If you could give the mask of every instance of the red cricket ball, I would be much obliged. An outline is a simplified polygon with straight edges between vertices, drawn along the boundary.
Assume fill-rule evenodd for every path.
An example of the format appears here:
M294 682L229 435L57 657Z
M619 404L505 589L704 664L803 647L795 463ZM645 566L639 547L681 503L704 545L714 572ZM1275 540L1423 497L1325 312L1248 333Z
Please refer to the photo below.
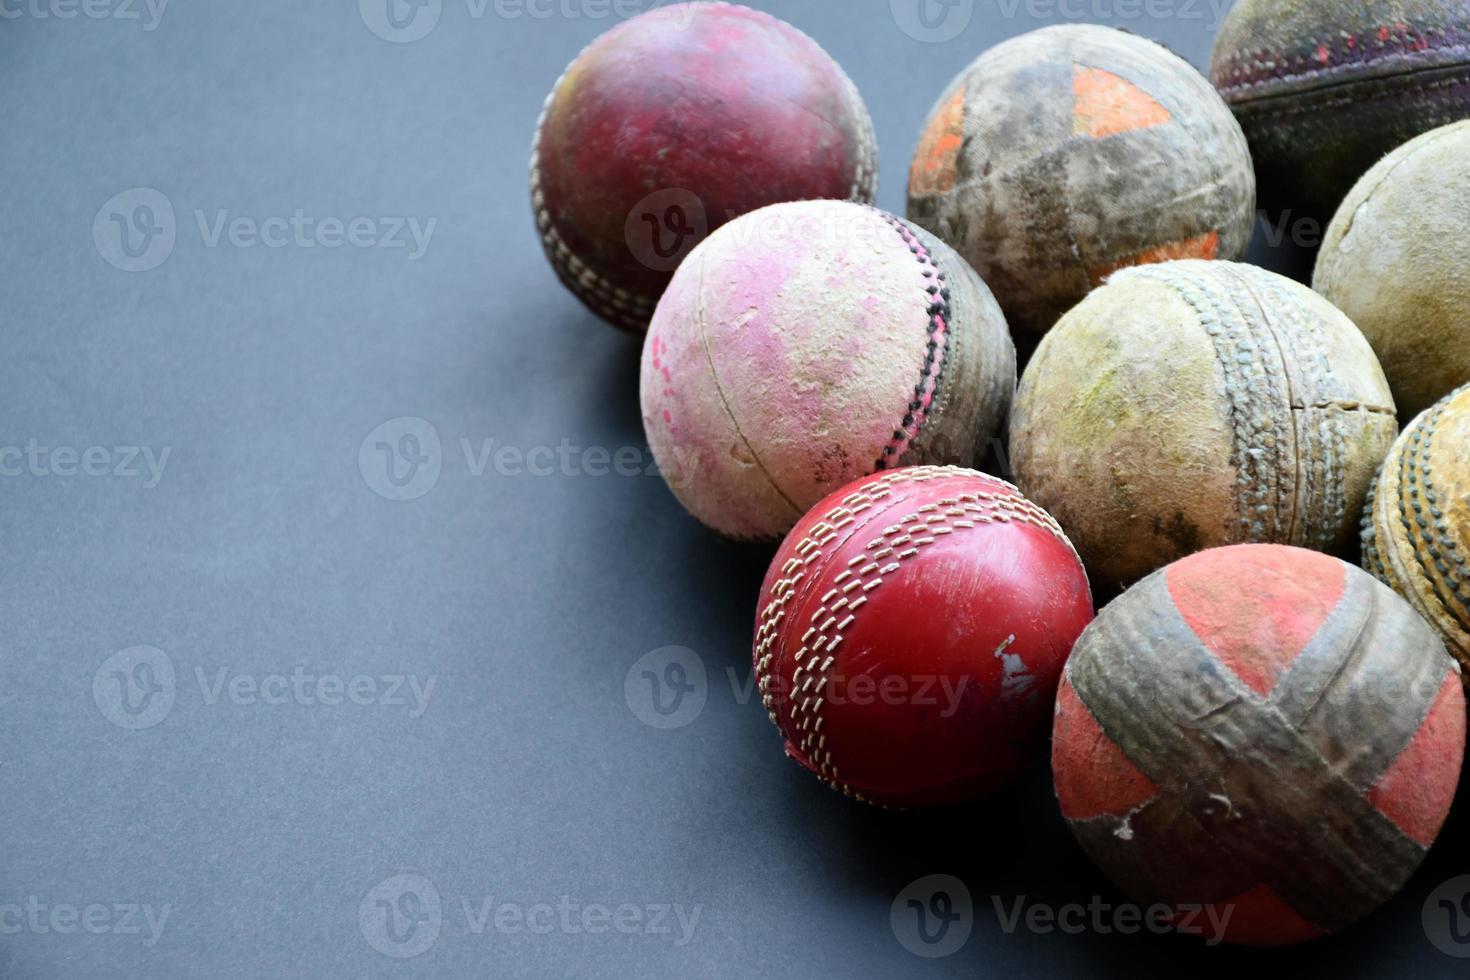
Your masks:
M914 467L876 473L835 492L804 516L781 545L762 586L753 651L758 686L766 709L786 740L786 753L833 788L867 802L888 806L930 806L962 801L990 792L1016 774L1045 738L1060 672L1075 641L1094 616L1085 569L1058 524L1006 482L972 471L953 467Z
M808 199L873 200L877 157L871 119L853 83L822 48L795 28L768 14L724 3L679 3L657 8L625 22L598 38L570 65L549 96L537 132L531 160L531 197L544 248L562 282L595 312L616 325L641 333L678 262L708 233L733 218L771 204Z

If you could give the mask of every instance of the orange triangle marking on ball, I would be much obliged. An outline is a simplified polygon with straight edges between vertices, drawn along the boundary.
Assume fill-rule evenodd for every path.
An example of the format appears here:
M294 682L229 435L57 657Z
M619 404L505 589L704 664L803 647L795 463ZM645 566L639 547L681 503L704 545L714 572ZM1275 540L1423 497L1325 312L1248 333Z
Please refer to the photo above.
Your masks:
M1163 105L1130 82L1108 71L1074 64L1074 135L1100 139L1124 133L1151 128L1171 121L1172 115Z
M1217 230L1192 238L1166 243L1143 251L1120 262L1087 269L1093 288L1100 286L1108 277L1124 268L1183 259L1216 259L1219 253L1220 235Z

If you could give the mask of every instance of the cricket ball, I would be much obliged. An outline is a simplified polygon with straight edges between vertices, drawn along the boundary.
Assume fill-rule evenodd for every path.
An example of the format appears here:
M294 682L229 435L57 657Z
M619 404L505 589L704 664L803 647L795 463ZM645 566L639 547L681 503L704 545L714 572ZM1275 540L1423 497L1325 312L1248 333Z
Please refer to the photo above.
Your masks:
M733 539L778 540L816 502L852 480L878 470L923 463L974 464L1003 429L1016 385L1015 353L1002 313L983 281L947 245L896 217L854 202L823 201L780 204L743 216L713 234L682 264L657 308L642 351L641 398L644 426L654 457L678 499L700 522Z
M1204 906L1224 931L1211 939L1256 946L1284 946L1336 932L1371 912L1404 886L1441 830L1456 790L1465 746L1466 704L1458 667L1430 626L1401 598L1355 566L1316 552L1273 545L1245 545L1206 551L1156 572L1108 606L1080 638L1061 681L1056 704L1052 756L1056 793L1064 816L1090 859L1138 903L1186 912Z
M964 71L941 97L924 130L911 170L907 216L954 246L992 287L1012 326L1041 334L1113 271L1122 267L1180 258L1237 259L1248 245L1254 222L1254 177L1246 141L1227 107L1197 69L1154 42L1108 27L1064 24L1035 31L993 47Z
M1470 122L1461 122L1429 132L1393 152L1365 175L1348 196L1328 230L1316 267L1314 287L1356 322L1377 352L1402 413L1410 419L1470 379L1470 265L1465 262L1462 243L1470 223Z
M1372 350L1348 318L1303 285L1253 266L1222 262L1180 261L1124 270L1080 304L1043 340L1022 381L1012 425L1012 458L1018 484L1066 528L1097 582L1123 586L1191 552L1218 545L1248 543L1290 544L1333 553L1351 547L1369 486L1398 432L1393 399Z
M1461 388L1415 420L1398 440L1383 467L1365 514L1363 532L1363 566L1399 593L1436 626L1460 661L1470 668L1470 569L1466 568L1470 547L1470 447L1470 388Z
M1058 524L1009 484L977 472L951 467L913 467L871 475L832 494L803 518L781 545L762 586L752 655L762 702L785 740L786 753L834 789L866 802L899 808L938 805L970 799L996 789L1018 772L1042 748L1060 671L1073 645L1094 614L1085 570Z
M675 267L704 236L731 218L782 201L825 198L873 201L878 156L870 117L858 91L837 63L809 37L774 16L729 3L666 4L626 21L599 37L573 61L551 92L537 127L531 162L531 199L544 249L560 280L591 310L615 325L641 334Z
M1285 209L1325 222L1357 180L1389 151L1424 132L1470 115L1470 6L1462 0L1238 0L1227 16L1215 41L1210 77L1238 118L1251 145L1263 205L1274 211Z

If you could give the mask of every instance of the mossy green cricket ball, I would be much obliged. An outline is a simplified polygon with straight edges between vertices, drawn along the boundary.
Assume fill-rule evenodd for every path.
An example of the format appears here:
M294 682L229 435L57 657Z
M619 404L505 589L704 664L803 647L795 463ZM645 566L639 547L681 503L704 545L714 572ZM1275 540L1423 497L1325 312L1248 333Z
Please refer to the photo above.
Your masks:
M1022 380L1010 434L1016 480L1025 494L1052 513L1071 537L1096 583L1126 585L1174 560L1208 547L1241 543L1289 544L1332 553L1349 549L1371 481L1398 432L1391 391L1372 350L1348 318L1306 287L1254 266L1222 262L1180 261L1123 270L1071 311L1043 341Z
M1470 263L1465 259L1464 238L1470 230L1470 122L1461 122L1427 133L1395 151L1368 172L1347 197L1328 230L1315 270L1314 287L1355 321L1377 352L1402 413L1412 418L1470 379Z
M1382 469L1364 519L1363 562L1367 569L1402 595L1442 633L1450 649L1466 666L1470 666L1470 506L1470 392L1470 385L1457 391L1417 418L1402 434Z

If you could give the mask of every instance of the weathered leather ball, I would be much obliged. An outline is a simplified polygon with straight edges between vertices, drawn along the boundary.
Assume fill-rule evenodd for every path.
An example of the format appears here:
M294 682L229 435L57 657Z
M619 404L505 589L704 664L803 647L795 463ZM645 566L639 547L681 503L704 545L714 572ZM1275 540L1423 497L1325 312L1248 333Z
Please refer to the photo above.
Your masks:
M1470 386L1453 393L1414 421L1395 444L1377 482L1364 518L1363 559L1365 568L1402 595L1441 632L1452 652L1470 668L1470 495Z
M1053 769L1060 808L1085 851L1136 902L1179 910L1205 905L1224 932L1208 939L1267 946L1296 943L1340 930L1387 901L1404 886L1441 830L1455 793L1465 748L1466 705L1458 668L1433 630L1406 602L1361 570L1329 556L1281 546L1251 545L1211 550L1183 560L1147 578L1104 609L1079 640L1059 688L1054 726Z
M1262 205L1274 210L1285 209L1326 222L1356 180L1393 148L1433 128L1470 116L1470 6L1462 0L1237 0L1222 24L1212 55L1211 78L1242 124L1254 157Z
M1012 422L1012 458L1018 485L1066 528L1098 585L1129 584L1164 564L1206 547L1247 542L1287 543L1336 553L1352 546L1368 487L1398 432L1394 403L1374 354L1353 323L1319 296L1295 282L1250 265L1186 261L1123 270L1067 315L1042 342L1022 381Z
M812 506L838 487L873 471L921 463L973 465L1001 433L1015 391L1015 353L1002 313L984 283L949 247L893 215L848 202L816 201L777 205L743 216L716 232L688 257L660 301L645 342L640 380L644 429L659 467L685 508L707 526L731 538L777 540Z
M1465 261L1463 240L1470 227L1470 124L1469 120L1432 131L1399 148L1371 169L1350 192L1329 228L1315 268L1314 287L1355 321L1376 351L1404 417L1412 418L1470 379L1470 264Z
M529 176L532 204L545 251L561 281L591 310L615 325L641 334L676 266L701 239L731 218L777 202L822 198L872 201L876 186L877 150L870 116L857 90L838 64L810 37L767 13L728 3L663 3L614 27L591 43L568 67L549 95L536 131Z
M787 754L835 789L868 802L891 806L933 806L973 798L1001 786L1042 749L1060 670L1076 638L1093 616L1085 571L1057 523L1008 484L976 472L950 467L914 467L879 473L839 490L808 513L781 545L761 588L753 655L761 699L785 740Z
M907 216L951 244L973 265L994 292L1013 327L1039 335L1114 270L1124 266L1181 258L1238 259L1249 242L1254 222L1254 176L1246 141L1227 107L1198 70L1153 41L1093 24L1043 28L1005 42L981 55L942 95L925 128L911 167Z

